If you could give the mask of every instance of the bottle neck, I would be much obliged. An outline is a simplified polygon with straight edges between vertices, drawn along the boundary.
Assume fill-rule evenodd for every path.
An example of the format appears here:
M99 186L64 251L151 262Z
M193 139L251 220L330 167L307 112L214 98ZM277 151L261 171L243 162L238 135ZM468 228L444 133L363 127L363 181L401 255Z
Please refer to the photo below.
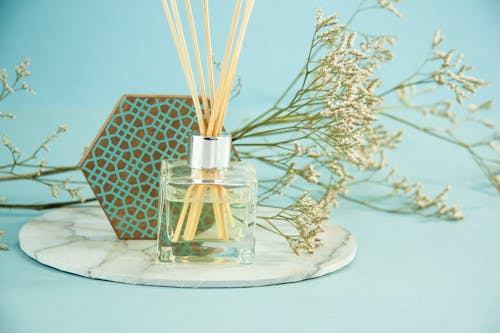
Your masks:
M219 136L214 137L210 136L204 136L196 134L191 134L189 138L188 153L188 163L191 168L198 169L227 169L230 165L232 141L231 135L228 133L223 133Z

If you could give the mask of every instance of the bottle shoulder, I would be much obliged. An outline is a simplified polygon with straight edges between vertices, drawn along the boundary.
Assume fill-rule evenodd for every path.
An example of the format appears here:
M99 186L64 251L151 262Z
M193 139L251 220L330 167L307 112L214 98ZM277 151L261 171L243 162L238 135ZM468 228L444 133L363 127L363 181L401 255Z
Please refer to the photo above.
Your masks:
M254 167L252 164L243 162L232 162L229 168L225 169L194 169L189 166L185 160L163 160L161 170L162 177L166 182L187 183L216 183L220 184L225 183L251 184L257 182L256 172Z

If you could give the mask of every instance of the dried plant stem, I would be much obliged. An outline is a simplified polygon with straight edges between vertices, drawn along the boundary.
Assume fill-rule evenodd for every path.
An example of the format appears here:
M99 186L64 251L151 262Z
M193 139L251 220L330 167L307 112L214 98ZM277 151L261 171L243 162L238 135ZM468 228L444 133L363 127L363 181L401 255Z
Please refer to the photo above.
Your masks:
M22 174L15 174L10 172L6 172L9 176L0 176L0 182L5 181L12 181L26 179L37 179L46 176L53 175L75 171L81 170L79 166L71 166L69 167L59 167L52 169L44 171L40 171L32 173ZM0 172L1 175L4 172Z
M66 201L53 203L35 204L0 204L0 209L27 209L40 211L49 209L66 207L70 206L79 205L83 204L81 200L75 200L71 201ZM87 198L84 202L94 202L98 200L95 198Z
M451 144L455 145L464 149L471 155L474 162L478 165L481 170L487 177L491 177L491 171L485 163L486 159L477 154L475 150L473 149L474 145L469 144L460 140L453 136L452 131L444 131L449 135L447 136L438 132L434 129L418 125L401 117L395 115L387 112L382 111L378 113L387 118L395 121L405 125L428 135ZM495 163L498 163L497 159L492 161ZM496 190L500 192L500 187Z
M349 27L359 13L374 9L385 9L398 16L394 1L363 0L347 24L340 24L335 14L324 18L322 10L318 11L318 18L306 63L272 107L249 121L241 128L232 133L241 158L252 159L279 173L260 180L259 206L274 208L279 212L273 216L260 216L258 226L285 238L295 253L312 252L317 248L317 235L321 230L320 222L327 218L331 207L337 207L340 199L382 212L417 215L455 221L464 217L458 206L449 206L445 198L448 188L431 198L424 194L418 182L412 183L406 178L393 179L396 171L388 169L384 153L387 149L397 148L403 131L391 132L379 119L393 121L467 150L496 189L500 192L500 130L494 123L483 117L482 112L492 108L492 101L482 101L477 105L464 102L487 82L471 76L472 67L462 63L462 55L453 50L444 52L436 48L444 40L439 31L435 34L429 54L415 71L395 85L386 87L377 75L380 65L392 61L395 37L355 31ZM175 15L165 10L199 119L204 118L205 134L220 132L230 95L227 91L232 85L237 49L238 25L244 2L235 0L235 9L222 62L218 66L221 70L217 84L214 78L208 0L203 0L203 6L206 58L208 66L208 88L204 89L205 84L197 85L190 61L175 0L161 0L167 10L167 1L176 7ZM52 134L33 154L22 154L6 135L1 140L12 156L12 163L0 166L0 182L26 179L64 189L63 182L44 177L73 169L47 167L44 159L37 166L38 154L52 138ZM205 194L199 184L188 188L184 205L175 232L175 238L195 239L203 206L200 202ZM209 192L217 234L221 240L230 225L234 227L228 194L223 186L204 185ZM5 70L0 70L1 89L0 100L19 90L33 92L21 79L29 75L27 60L15 68L16 78L9 85ZM0 204L0 208L48 209L81 203L76 201L35 205ZM463 135L468 126L486 126L484 137L471 141ZM433 89L447 89L455 99L432 100ZM441 122L426 125L407 116L410 111ZM193 27L190 3L186 2L192 37L197 37ZM200 56L196 54L197 79L201 81ZM38 172L19 175L17 167ZM284 223L294 227L293 233L280 228ZM0 113L0 119L14 119L15 115ZM200 113L195 101L203 102L204 112ZM423 104L417 96L430 93ZM356 188L364 191L347 193L347 189ZM384 100L391 97L391 106ZM198 87L202 90L198 98Z

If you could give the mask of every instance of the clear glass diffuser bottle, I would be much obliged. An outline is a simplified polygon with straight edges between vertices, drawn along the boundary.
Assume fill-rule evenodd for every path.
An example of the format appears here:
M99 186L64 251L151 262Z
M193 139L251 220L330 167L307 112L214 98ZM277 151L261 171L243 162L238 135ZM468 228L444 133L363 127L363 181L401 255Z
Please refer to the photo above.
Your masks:
M227 133L215 138L193 134L189 138L188 160L171 161L167 160L162 161L160 186L158 248L158 260L164 262L232 262L246 264L252 263L254 258L256 205L257 197L257 180L255 171L252 165L238 162L230 162L231 150L231 136Z

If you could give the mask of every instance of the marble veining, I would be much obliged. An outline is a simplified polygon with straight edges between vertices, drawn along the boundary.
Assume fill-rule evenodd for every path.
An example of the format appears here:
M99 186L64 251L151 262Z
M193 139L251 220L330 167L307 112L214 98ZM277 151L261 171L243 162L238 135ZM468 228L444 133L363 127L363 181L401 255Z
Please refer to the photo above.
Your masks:
M80 207L54 210L25 224L19 234L20 246L25 253L42 264L67 272L94 279L99 279L134 284L162 286L206 288L217 287L243 287L260 286L301 281L325 275L346 266L354 259L357 247L354 237L342 227L330 223L326 231L322 236L324 245L315 255L296 256L290 251L287 242L272 233L257 229L256 259L253 265L219 264L176 264L160 263L156 261L156 241L148 240L118 240L101 209L97 207Z

